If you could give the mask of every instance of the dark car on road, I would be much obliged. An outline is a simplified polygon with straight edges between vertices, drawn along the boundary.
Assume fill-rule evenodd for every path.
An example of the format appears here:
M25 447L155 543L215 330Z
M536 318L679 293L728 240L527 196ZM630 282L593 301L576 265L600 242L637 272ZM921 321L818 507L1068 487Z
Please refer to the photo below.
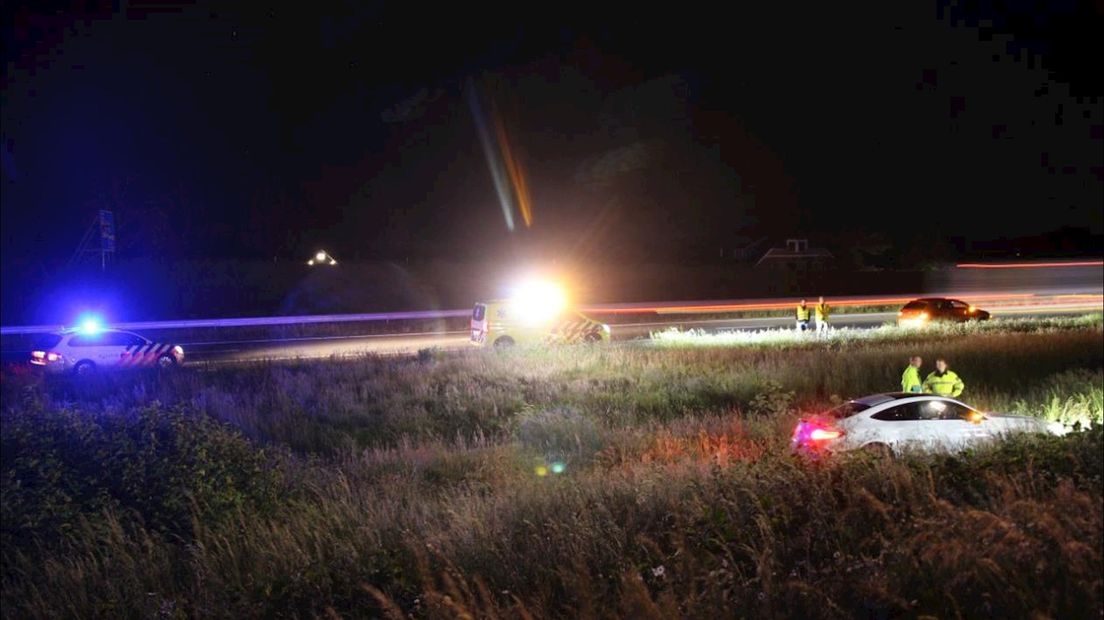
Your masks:
M897 322L899 326L915 327L922 326L930 322L954 322L981 321L990 319L990 313L958 299L938 298L922 298L911 301L898 312Z

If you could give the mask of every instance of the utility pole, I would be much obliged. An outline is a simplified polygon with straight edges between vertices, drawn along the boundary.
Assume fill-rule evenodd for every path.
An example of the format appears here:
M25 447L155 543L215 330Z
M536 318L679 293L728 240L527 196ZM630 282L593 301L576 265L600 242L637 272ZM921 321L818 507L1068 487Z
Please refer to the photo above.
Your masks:
M91 253L99 253L101 260L101 271L105 273L108 262L113 258L116 248L115 228L113 212L109 210L99 210L93 220L91 224L84 234L74 254L69 261L69 267L79 262L87 255Z

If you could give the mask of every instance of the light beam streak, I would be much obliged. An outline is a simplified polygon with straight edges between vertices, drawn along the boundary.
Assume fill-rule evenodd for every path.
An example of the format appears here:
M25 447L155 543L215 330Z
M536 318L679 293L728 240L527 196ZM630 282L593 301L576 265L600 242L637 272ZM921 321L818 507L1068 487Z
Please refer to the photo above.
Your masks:
M475 86L473 81L469 78L467 88L468 100L476 126L480 141L498 196L508 230L512 232L515 228L513 217L513 204L511 192L503 173L503 167L491 138Z
M1072 261L1068 262L1049 262L1027 263L963 263L955 265L957 268L970 269L1022 269L1045 268L1081 267L1104 266L1104 261Z

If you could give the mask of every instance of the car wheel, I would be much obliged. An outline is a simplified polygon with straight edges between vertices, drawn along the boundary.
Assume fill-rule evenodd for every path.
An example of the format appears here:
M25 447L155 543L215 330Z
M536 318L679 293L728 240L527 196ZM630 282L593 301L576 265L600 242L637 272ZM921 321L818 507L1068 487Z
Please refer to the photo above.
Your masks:
M170 354L166 353L158 357L157 362L158 368L162 370L169 370L173 368L177 365L176 359Z
M511 347L515 345L515 341L511 337L507 336L503 336L496 339L492 345L496 348L506 348Z
M601 335L597 333L589 333L583 339L584 343L590 344L601 343L602 339Z
M96 366L91 360L82 360L75 365L73 371L76 376L83 377L87 377L93 375L96 371Z
M866 444L862 447L863 452L877 458L891 458L893 455L891 448L887 444L875 442Z

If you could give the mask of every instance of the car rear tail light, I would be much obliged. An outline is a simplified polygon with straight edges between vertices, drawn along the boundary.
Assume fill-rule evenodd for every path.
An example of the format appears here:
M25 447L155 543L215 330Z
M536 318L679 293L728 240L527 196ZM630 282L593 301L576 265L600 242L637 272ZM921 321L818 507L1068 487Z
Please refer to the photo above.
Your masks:
M31 363L39 365L44 365L47 363L57 362L63 359L60 354L54 352L36 351L32 351L31 356Z
M806 447L817 448L832 440L838 439L844 435L844 432L840 430L819 422L802 420L795 429L792 440L794 444Z
M838 439L843 433L839 430L820 428L815 428L810 432L809 437L812 441L823 441L827 440Z

